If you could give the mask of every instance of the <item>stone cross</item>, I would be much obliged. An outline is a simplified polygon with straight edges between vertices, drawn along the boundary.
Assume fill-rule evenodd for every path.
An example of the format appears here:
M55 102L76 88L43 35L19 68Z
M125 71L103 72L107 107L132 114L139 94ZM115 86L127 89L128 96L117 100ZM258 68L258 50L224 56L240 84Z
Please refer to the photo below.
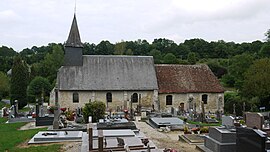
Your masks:
M202 111L202 122L205 122L205 112L204 105L204 101L201 101Z
M17 117L18 113L18 100L15 100L14 105L14 116Z
M59 122L60 114L60 110L58 102L57 101L56 107L54 111L54 116L53 125L53 129L59 129Z
M235 111L236 106L237 105L233 104L233 115L236 115L236 109Z

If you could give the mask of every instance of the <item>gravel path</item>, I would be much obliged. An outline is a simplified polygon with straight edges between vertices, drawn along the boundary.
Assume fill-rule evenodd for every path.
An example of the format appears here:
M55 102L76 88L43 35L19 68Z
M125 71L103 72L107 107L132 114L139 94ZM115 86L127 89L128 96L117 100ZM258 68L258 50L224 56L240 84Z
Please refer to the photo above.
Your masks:
M136 125L138 129L146 135L146 137L147 137L154 142L154 143L159 149L170 148L176 149L179 152L197 152L200 150L196 149L195 150L196 146L195 145L191 145L187 143L182 141L178 141L178 135L179 135L183 132L177 131L172 131L168 133L160 132L150 126L144 122L135 122Z

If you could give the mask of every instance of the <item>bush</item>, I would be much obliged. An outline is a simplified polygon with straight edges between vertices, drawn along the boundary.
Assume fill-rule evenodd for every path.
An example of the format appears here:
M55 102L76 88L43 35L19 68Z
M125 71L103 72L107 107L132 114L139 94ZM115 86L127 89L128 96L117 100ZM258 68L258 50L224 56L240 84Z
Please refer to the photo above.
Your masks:
M92 116L92 122L98 122L98 120L104 118L106 106L105 105L103 102L95 101L94 102L86 103L84 108L83 106L83 116L86 123L88 123L88 117L91 116Z
M200 133L208 133L209 132L209 128L207 127L203 127L201 128L200 129Z

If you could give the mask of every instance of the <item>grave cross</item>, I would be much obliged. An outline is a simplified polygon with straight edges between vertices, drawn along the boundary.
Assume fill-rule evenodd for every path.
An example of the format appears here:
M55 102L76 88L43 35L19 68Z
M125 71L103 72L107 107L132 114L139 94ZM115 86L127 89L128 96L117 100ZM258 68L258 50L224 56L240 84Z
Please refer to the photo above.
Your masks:
M233 115L236 115L235 106L235 104L233 104Z

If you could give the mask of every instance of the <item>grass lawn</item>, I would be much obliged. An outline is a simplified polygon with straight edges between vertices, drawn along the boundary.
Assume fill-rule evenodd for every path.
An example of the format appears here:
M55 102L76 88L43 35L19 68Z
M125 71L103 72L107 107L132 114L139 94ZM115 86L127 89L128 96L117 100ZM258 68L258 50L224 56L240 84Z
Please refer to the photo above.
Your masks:
M192 124L198 125L203 127L204 126L220 126L221 125L221 121L218 122L220 123L205 123L197 122L189 120L187 120L187 123ZM178 117L182 120L184 120L184 118L182 117Z
M4 107L8 107L9 109L10 105L5 103L6 102L0 101L0 109L2 109Z
M16 146L18 145L25 142L34 136L37 132L42 130L46 130L45 128L41 129L25 130L24 131L18 130L16 130L27 123L15 123L7 124L3 123L8 119L4 118L0 118L0 152L6 152L4 151L13 152L46 152L51 151L55 152L56 151L60 151L60 149L61 145L58 144L46 146L32 146L25 148L20 148Z
M187 123L192 124L203 126L220 126L221 124L221 122L217 123L205 123L190 121L188 119Z
M31 108L29 107L25 107L21 109L19 109L19 112L27 112L31 110Z

